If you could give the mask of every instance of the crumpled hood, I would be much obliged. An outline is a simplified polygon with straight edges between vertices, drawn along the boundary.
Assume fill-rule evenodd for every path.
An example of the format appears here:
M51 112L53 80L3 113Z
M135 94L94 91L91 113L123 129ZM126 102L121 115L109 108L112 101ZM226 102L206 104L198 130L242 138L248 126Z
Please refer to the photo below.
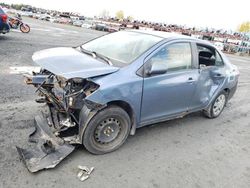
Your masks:
M57 75L62 76L67 79L79 77L77 78L87 78L109 74L115 72L120 69L117 67L111 66L105 62L99 61L95 59L90 56L80 52L74 48L64 47L58 48L53 48L40 51L34 53L32 57L33 61L37 64L42 68L47 70Z

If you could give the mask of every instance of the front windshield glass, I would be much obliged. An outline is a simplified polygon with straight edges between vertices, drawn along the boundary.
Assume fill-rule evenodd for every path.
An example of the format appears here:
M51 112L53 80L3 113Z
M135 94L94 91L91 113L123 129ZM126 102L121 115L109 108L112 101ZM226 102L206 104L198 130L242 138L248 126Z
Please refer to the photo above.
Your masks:
M123 65L123 66L130 63L138 57L144 52L151 47L157 43L162 40L162 38L155 36L141 33L124 31L120 31L115 33L109 34L91 41L82 45L82 48L89 51L95 52L102 55L107 57L108 58L112 61L112 63L116 64L116 62Z

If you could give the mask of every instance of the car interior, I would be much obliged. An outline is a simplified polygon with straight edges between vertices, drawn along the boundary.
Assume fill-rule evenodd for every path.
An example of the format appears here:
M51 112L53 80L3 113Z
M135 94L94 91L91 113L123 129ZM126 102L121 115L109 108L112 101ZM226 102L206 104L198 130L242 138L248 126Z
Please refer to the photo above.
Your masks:
M203 46L197 45L198 49L199 63L199 65L211 66L215 66L216 61L216 57L215 50L213 50L207 47Z

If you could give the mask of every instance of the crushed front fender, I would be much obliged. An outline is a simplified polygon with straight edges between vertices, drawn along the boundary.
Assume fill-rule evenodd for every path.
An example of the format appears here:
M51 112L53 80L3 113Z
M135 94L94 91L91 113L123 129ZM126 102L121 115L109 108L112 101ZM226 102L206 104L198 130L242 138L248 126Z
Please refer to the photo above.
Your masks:
M34 125L35 129L34 132L30 134L29 138L29 142L31 142L35 144L35 146L28 149L23 149L19 147L16 147L21 159L22 159L24 163L30 172L36 172L40 170L45 169L53 168L59 163L73 151L75 147L69 144L59 137L55 136L55 135L51 130L48 124L47 119L42 115L40 115L35 117Z

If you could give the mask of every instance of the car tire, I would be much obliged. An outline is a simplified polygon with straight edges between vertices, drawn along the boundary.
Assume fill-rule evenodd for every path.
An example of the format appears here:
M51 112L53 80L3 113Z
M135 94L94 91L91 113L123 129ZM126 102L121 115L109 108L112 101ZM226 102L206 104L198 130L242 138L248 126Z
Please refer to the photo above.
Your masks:
M115 106L110 106L100 111L91 119L86 128L84 133L82 142L86 149L90 152L94 154L103 154L111 152L117 149L124 143L128 136L130 131L131 123L130 118L126 111L119 107Z
M228 93L225 91L223 91L219 93L213 101L210 106L207 110L203 110L203 114L208 118L215 118L219 116L222 112L224 108L226 105L228 97Z

